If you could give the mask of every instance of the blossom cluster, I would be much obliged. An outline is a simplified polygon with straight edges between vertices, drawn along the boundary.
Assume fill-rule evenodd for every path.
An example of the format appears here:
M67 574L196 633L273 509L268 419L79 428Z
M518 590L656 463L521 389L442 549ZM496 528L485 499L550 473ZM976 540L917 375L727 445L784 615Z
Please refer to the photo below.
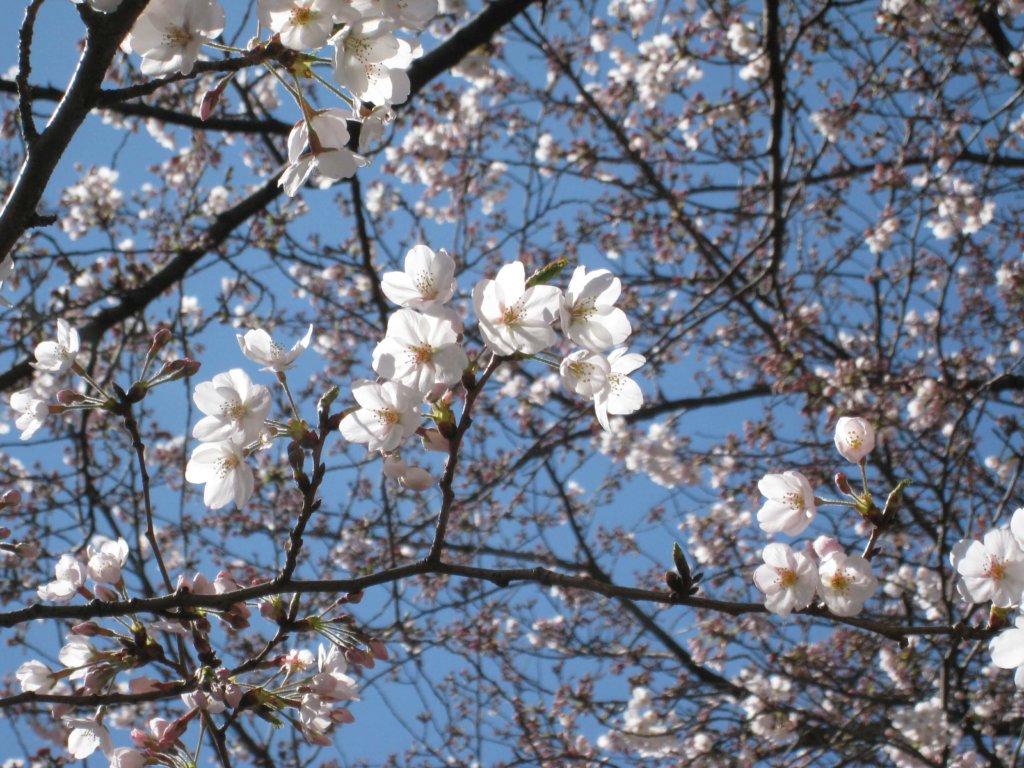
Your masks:
M382 293L399 307L388 319L385 336L373 349L371 366L378 378L353 380L350 391L357 406L348 410L338 423L341 434L348 442L361 444L385 457L384 473L410 490L424 490L434 483L429 473L402 460L401 449L407 439L418 433L426 449L447 452L455 426L451 408L466 378L481 368L479 355L472 365L464 346L464 321L448 304L456 294L456 261L446 252L418 244L407 253L402 271L385 272L381 280ZM493 279L480 280L471 292L478 330L495 366L507 359L533 358L558 369L565 388L593 401L598 422L610 431L610 416L634 413L643 403L641 389L629 375L646 361L622 346L632 330L624 311L615 305L621 293L621 282L607 270L576 267L565 292L535 277L527 278L522 261L504 265ZM204 485L204 503L215 510L232 502L241 507L254 491L254 478L245 458L290 429L266 421L271 397L265 387L254 385L242 370L234 369L196 387L193 400L205 417L194 427L193 436L200 441L186 468L186 480ZM286 387L286 371L309 345L313 328L286 353L262 328L238 337L243 354L274 372ZM559 360L546 354L557 341L556 323L569 341L581 347ZM425 428L424 419L433 419L437 428ZM552 276L565 265L559 263Z
M296 101L302 116L288 137L288 165L279 182L289 195L294 195L315 169L326 183L351 176L367 162L356 150L364 148L372 137L379 135L392 116L391 107L405 102L410 93L409 65L422 53L419 44L398 34L402 31L421 32L437 13L438 0L354 0L258 0L257 15L261 29L269 31L269 39L251 41L248 50L230 49L270 68ZM229 48L217 42L227 24L224 11L218 0L164 0L148 4L123 42L122 48L141 57L140 71L146 76L191 75L205 47ZM348 108L313 109L302 90L302 80L313 78L347 102ZM219 99L230 76L205 95L199 116L207 118ZM333 85L313 71L326 60L318 54L326 45L334 50L329 59ZM121 0L88 0L88 4L100 12L115 12ZM351 146L348 125L350 121L362 124L358 146Z
M784 616L809 606L817 595L832 613L839 616L852 616L862 611L865 602L876 592L878 584L868 560L862 555L845 553L835 538L820 536L803 552L795 551L785 543L769 543L762 552L764 563L754 571L754 583L765 595L765 606L769 611ZM759 491L768 499L756 514L761 530L795 536L803 532L815 517L819 503L807 478L799 472L787 471L780 474L767 474L758 484ZM863 467L866 456L874 449L876 437L872 426L862 418L844 417L837 422L834 439L838 452L850 462ZM853 507L853 502L834 502ZM866 493L856 501L870 497Z
M993 665L1003 669L1016 669L1015 682L1019 688L1024 688L1024 507L1015 510L1009 524L987 531L981 540L961 540L950 551L950 561L958 575L957 592L965 601L975 604L991 603L994 615L1004 615L1015 608L1018 612L1013 627L1002 630L990 643Z

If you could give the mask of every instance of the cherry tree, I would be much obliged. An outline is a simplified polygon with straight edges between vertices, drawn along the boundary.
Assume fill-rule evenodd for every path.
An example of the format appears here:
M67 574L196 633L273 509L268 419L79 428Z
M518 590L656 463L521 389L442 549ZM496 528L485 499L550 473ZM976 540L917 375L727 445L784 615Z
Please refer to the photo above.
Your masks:
M25 0L9 33L0 173L0 379L7 404L0 468L0 622L9 651L0 696L10 765L166 765L1015 765L1024 743L1024 495L1021 491L1024 313L1020 172L1024 165L1024 7L1016 3L865 2L711 3L411 0Z

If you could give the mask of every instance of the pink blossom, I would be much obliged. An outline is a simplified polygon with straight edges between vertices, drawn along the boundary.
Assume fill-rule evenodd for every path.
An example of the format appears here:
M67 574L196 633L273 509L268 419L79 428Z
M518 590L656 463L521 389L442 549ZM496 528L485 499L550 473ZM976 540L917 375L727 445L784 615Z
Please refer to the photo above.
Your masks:
M756 569L754 575L754 583L765 595L765 605L768 610L786 618L793 610L805 609L813 600L817 587L818 575L811 559L798 552L794 552L788 545L780 543L771 543L765 546L762 555L765 562Z
M815 517L816 505L813 491L807 479L799 472L787 471L781 474L767 474L758 482L758 490L768 499L757 513L758 522L762 530L771 533L782 532L792 536L800 535Z

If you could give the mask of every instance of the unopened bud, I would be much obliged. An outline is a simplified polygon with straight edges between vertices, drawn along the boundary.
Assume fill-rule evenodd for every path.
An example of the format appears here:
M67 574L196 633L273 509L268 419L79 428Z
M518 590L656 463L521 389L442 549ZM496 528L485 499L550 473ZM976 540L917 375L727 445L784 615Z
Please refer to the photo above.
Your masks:
M96 597L101 600L107 602L116 602L120 599L118 593L114 590L102 584L97 584L94 589Z
M835 474L834 480L835 484L841 493L852 496L854 494L846 473L840 471Z
M425 450L448 453L450 449L450 443L449 439L445 437L436 429L427 429L420 432L422 446Z
M6 539L11 534L11 530L4 526L0 526L0 539Z
M162 328L153 335L150 347L147 353L147 359L152 359L173 337L172 332L166 328Z
M569 263L568 259L563 258L542 267L535 271L526 281L526 289L538 285L545 285L557 278Z
M20 506L22 500L20 492L16 489L10 489L1 496L0 497L0 506L12 509Z
M74 625L71 629L72 634L88 637L93 637L102 634L100 626L91 620Z
M75 405L85 401L86 397L77 391L69 389L62 389L56 393L56 399L59 404L67 406Z

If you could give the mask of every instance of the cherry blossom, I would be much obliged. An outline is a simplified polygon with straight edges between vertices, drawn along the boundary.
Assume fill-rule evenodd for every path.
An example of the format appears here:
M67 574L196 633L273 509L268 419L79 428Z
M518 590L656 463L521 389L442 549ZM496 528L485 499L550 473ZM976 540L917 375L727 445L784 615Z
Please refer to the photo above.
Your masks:
M15 422L16 427L22 431L19 439L26 440L31 438L45 422L50 412L48 400L48 395L39 391L36 387L15 391L10 398L10 406L18 415Z
M770 543L763 548L762 556L765 562L754 571L754 584L765 594L765 606L770 611L784 617L788 616L792 611L808 607L813 599L817 588L818 573L812 560L803 554L792 550L789 545L781 543Z
M341 85L347 88L359 99L373 103L394 105L402 103L409 97L410 83L406 70L418 52L407 41L397 38L393 33L393 24L389 20L374 18L347 25L330 40L330 44L335 47L334 64L334 78Z
M607 386L595 394L595 411L599 422L606 432L611 432L609 415L628 415L638 410L643 405L643 396L639 386L629 375L645 363L646 359L638 353L627 353L626 348L619 348L611 352L607 358L609 369L607 376Z
M37 593L41 600L64 602L72 598L84 584L87 571L86 567L77 558L70 554L62 554L56 565L56 579L49 583L38 588Z
M233 501L237 507L242 507L254 491L254 476L239 446L229 440L203 443L195 448L185 470L185 478L189 483L205 484L204 495L204 504L211 509L218 509Z
M352 392L360 408L344 417L340 424L340 432L347 441L358 443L367 443L369 451L393 451L409 436L415 432L420 422L419 406L420 398L417 392L400 383L392 381L378 383L367 380L360 380L353 383Z
M353 7L360 11L364 18L380 16L390 19L400 26L415 30L423 30L432 19L438 14L438 0L353 0Z
M64 723L72 729L69 735L67 745L68 751L73 759L80 760L87 758L98 749L105 754L111 752L113 748L112 740L108 731L102 724L93 719L65 719Z
M836 424L834 441L837 449L842 456L852 463L858 464L875 448L875 433L870 423L861 418L851 417L841 417Z
M36 346L34 351L36 362L32 364L36 369L58 373L63 373L73 367L80 349L80 338L77 330L62 319L57 319L57 341L48 340L41 342Z
M502 267L494 279L485 279L476 284L473 291L473 304L486 344L499 355L534 354L554 344L556 337L551 325L558 315L561 296L559 288L547 285L526 286L525 268L522 262L516 261Z
M1014 626L1003 630L990 641L989 648L992 658L993 665L1002 669L1016 669L1014 680L1016 686L1020 689L1024 689L1024 615L1017 615Z
M994 606L1007 607L1019 604L1024 590L1024 554L1012 532L1006 529L999 529L986 532L982 542L972 541L958 560L956 566L966 593L974 603L982 603L991 600Z
M350 23L359 20L360 14L342 0L260 0L260 16L271 30L279 34L281 43L287 47L296 50L306 50L319 48L326 44L333 31L335 22L343 22Z
M859 554L849 555L839 552L835 552L824 559L820 564L818 570L818 593L832 613L838 616L848 617L860 613L866 600L872 596L877 588L877 580L872 572L870 563Z
M454 294L456 285L454 277L455 271L455 261L443 248L435 252L425 245L417 245L409 250L405 258L403 272L392 271L382 274L381 288L386 297L400 306L422 311L428 311L448 302Z
M122 46L142 56L141 71L147 75L161 75L177 71L184 75L190 74L199 55L201 47L221 34L225 21L224 11L216 0L163 0L147 4Z
M792 536L798 535L805 530L816 514L816 505L812 487L806 478L800 472L788 471L781 474L767 474L758 483L758 490L768 499L757 513L757 519L762 530L771 533L782 532Z
M87 564L89 576L96 582L116 585L121 582L121 568L127 560L129 552L128 544L123 538L119 538L115 541L107 539L99 541L98 545L90 544L87 549L89 558Z
M459 342L456 331L448 320L420 313L410 309L400 309L388 319L386 337L373 349L372 368L383 378L400 382L425 396L435 384L448 386L458 383L468 365L468 359Z
M279 179L279 184L289 196L294 196L315 169L327 182L352 177L358 168L366 165L367 161L346 147L350 141L346 111L339 109L327 109L314 112L309 120L302 120L296 123L288 136L288 154L289 164Z
M575 269L565 293L560 309L560 319L563 332L571 341L593 352L599 352L622 344L632 332L630 322L622 310L613 306L621 292L620 280L607 270L599 269L587 273L585 266L580 265Z
M53 676L52 670L40 661L30 659L19 666L15 674L23 692L30 692L45 693L51 690L57 681Z
M594 398L608 388L611 368L607 360L602 355L586 350L581 350L572 353L563 359L560 365L560 373L563 383L570 391L588 398Z
M263 329L257 329L249 330L244 336L236 335L239 345L244 356L252 361L265 366L261 369L281 373L292 367L295 360L309 347L314 327L310 325L304 337L295 343L287 352L271 338L269 334Z
M240 369L232 369L228 372L215 375L212 381L199 383L194 390L193 399L196 405L206 416L195 425L192 434L198 441L209 442L232 439L242 444L249 443L257 438L271 406L271 393L265 386L253 384L247 373Z

